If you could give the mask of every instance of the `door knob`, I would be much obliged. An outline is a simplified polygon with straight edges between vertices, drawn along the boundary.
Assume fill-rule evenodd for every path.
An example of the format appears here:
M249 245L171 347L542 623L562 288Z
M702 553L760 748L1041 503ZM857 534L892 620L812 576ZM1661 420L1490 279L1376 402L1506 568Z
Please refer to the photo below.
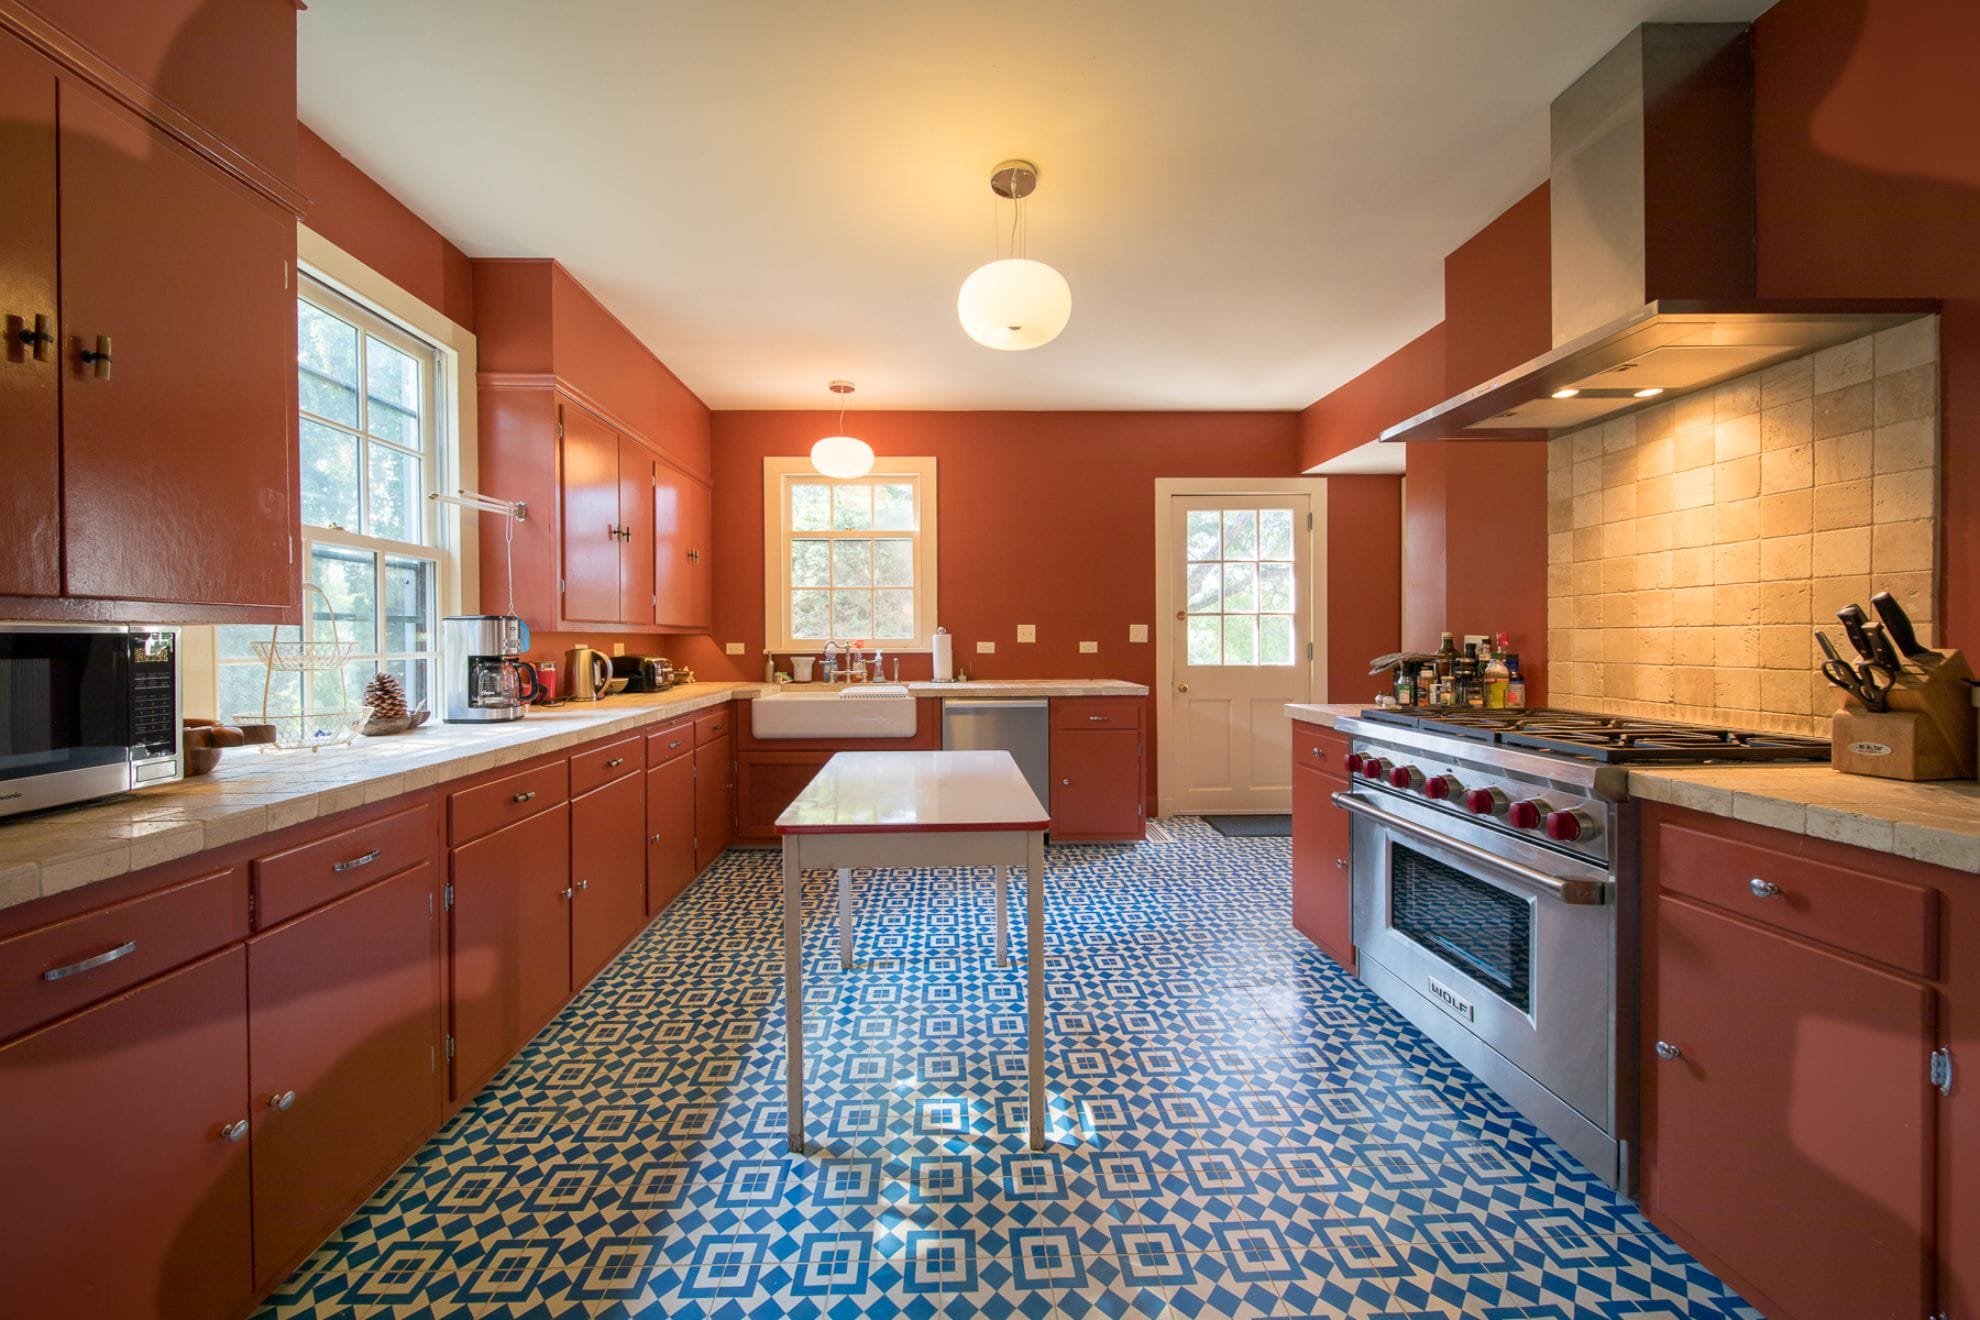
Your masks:
M1180 693L1187 693L1189 690L1189 685L1186 683L1179 683L1176 690Z
M278 1094L271 1095L268 1101L269 1107L281 1112L285 1112L291 1108L296 1098L296 1093L292 1090L287 1090Z
M1658 1041L1655 1046L1656 1053L1660 1059L1668 1061L1682 1057L1682 1051L1679 1046L1663 1041Z
M249 1125L245 1119L239 1119L221 1126L219 1134L221 1138L231 1143L237 1143L241 1141L248 1135Z

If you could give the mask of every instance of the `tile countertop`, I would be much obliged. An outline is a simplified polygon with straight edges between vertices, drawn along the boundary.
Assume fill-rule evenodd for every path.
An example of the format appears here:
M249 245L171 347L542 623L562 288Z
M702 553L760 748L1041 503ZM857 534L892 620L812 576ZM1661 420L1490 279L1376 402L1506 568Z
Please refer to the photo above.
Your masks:
M771 684L707 682L652 695L621 694L590 705L566 705L532 713L523 720L494 724L429 724L407 735L361 740L349 747L279 753L231 750L210 775L14 821L0 821L0 909L268 833L324 816L739 699L753 699L772 690ZM908 685L916 695L1041 696L1145 695L1147 687L1122 681L1067 679Z
M1285 709L1291 719L1328 728L1334 728L1338 719L1356 716L1367 707L1368 703L1348 704L1288 704Z

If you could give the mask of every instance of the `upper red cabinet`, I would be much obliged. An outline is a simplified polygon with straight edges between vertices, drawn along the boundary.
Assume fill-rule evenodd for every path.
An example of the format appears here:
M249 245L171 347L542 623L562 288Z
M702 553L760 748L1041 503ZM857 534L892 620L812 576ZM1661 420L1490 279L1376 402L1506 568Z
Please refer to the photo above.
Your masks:
M708 547L712 532L712 495L710 487L666 463L657 464L653 491L654 569L655 596L653 622L660 626L688 630L712 627L711 561Z
M4 154L9 219L0 228L0 371L0 453L7 455L7 479L0 483L0 596L52 596L60 593L60 456L58 398L59 344L57 336L57 200L56 75L53 67L19 43L0 37L0 149Z

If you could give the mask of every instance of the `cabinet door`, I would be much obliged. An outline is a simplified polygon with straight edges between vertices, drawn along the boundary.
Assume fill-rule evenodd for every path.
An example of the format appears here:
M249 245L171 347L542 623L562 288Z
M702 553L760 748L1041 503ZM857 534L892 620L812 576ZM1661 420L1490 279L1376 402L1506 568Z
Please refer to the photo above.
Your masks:
M619 437L613 430L581 408L566 404L560 406L563 619L587 622L616 622L620 616L620 490L618 470Z
M705 629L712 626L712 490L699 482L688 481L685 488L684 496L690 530L689 565L688 626Z
M652 620L660 626L684 628L696 625L696 598L695 565L690 556L696 531L696 512L694 507L701 487L676 468L664 463L657 466L652 497L653 504L656 601Z
M734 839L736 794L734 738L729 733L696 748L694 754L695 771L696 871L704 870Z
M321 1240L418 1145L439 1117L442 1044L440 945L433 868L424 862L248 941L248 990L256 1274L258 1286L270 1286Z
M571 882L575 891L571 907L571 990L587 982L638 932L645 920L645 803L641 776L630 773L571 802Z
M1345 968L1354 970L1350 852L1351 827L1347 813L1332 804L1331 795L1347 787L1346 781L1296 762L1293 768L1292 924Z
M1664 895L1655 903L1655 957L1644 1014L1646 1043L1664 1041L1682 1051L1673 1060L1645 1051L1645 1203L1654 1218L1675 1226L1784 1313L1802 1317L1916 1317L1928 1313L1934 1145L1932 1098L1924 1067L1933 1042L1934 1012L1930 988Z
M7 179L7 223L0 226L0 361L0 453L6 456L6 479L0 482L0 596L60 594L60 472L58 376L62 350L57 322L57 177L56 78L53 66L10 37L0 36L0 145ZM24 339L41 332L56 336L53 343L34 345Z
M0 1048L0 1196L8 1208L0 1243L0 1311L45 1319L220 1315L235 1314L251 1296L251 1259L245 953L238 946ZM222 1130L238 1121L243 1140L228 1141Z
M298 589L294 487L297 419L293 407L296 343L293 219L244 191L76 79L64 78L60 129L63 398L62 471L66 591L68 595L211 604L293 606ZM108 364L81 360L109 343Z
M1095 838L1130 839L1142 836L1140 732L1130 729L1056 730L1051 739L1051 815L1053 836L1064 839Z
M834 753L828 752L752 751L740 754L738 770L738 833L743 839L776 839L774 826L777 818L816 776Z
M458 1098L476 1089L563 1005L570 991L569 806L562 805L452 851L451 863L455 900L451 915L451 1005L456 1051L453 1067L453 1095Z
M646 772L647 884L647 912L658 913L692 882L698 872L695 851L696 830L694 757L683 753Z
M654 495L656 463L649 452L636 442L621 436L618 444L619 510L627 532L620 545L621 575L618 619L624 623L645 624L653 619L656 606L655 591Z

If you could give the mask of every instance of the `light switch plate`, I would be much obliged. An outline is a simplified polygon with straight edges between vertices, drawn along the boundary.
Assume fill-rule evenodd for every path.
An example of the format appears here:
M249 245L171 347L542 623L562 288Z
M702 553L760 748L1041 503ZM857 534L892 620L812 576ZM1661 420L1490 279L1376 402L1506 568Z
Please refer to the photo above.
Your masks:
M745 654L745 644L741 642L728 642L725 647L725 653L728 655L741 655Z
M625 646L623 642L613 642L611 645L611 654L615 657L622 657L625 653Z
M1097 653L1099 649L1097 641L1081 641L1079 644L1079 652L1085 654Z
M993 641L980 641L976 643L976 653L981 654L993 654L996 650L996 643Z
M1129 630L1129 643L1146 643L1148 639L1148 624L1131 624Z
M1016 640L1020 643L1036 643L1036 629L1034 624L1019 624L1016 630Z

